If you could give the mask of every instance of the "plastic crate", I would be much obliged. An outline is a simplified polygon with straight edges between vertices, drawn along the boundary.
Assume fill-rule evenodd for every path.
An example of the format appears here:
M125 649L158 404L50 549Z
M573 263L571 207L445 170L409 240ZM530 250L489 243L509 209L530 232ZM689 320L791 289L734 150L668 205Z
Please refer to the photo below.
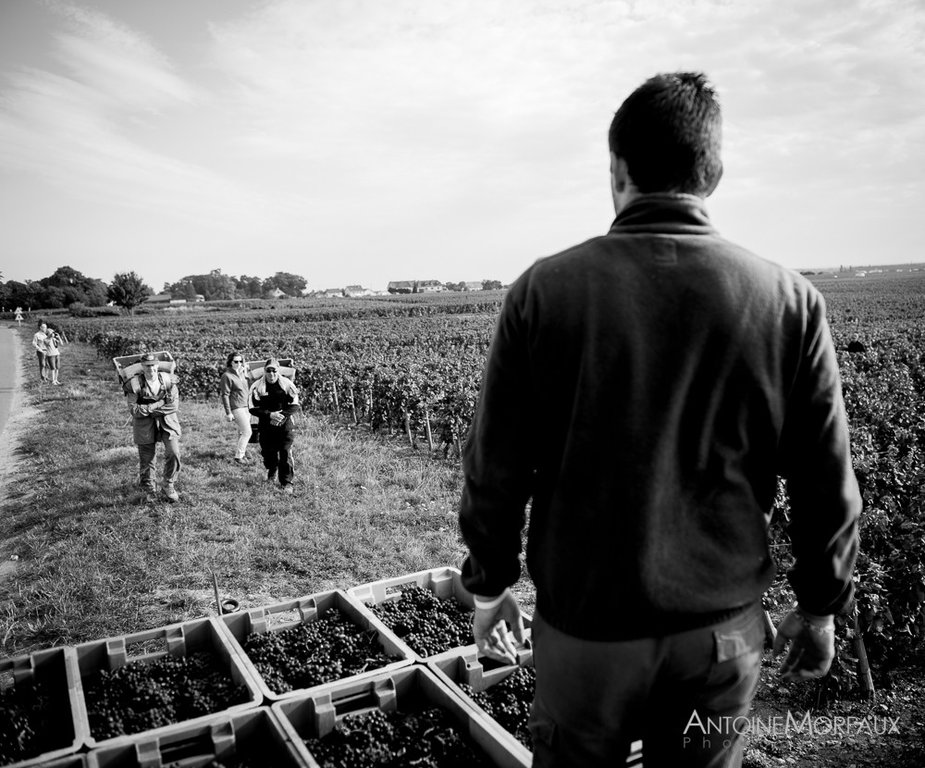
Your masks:
M249 697L247 701L228 707L225 712L246 711L262 704L262 696L256 683L250 676L243 661L228 640L227 634L215 618L208 617L132 634L80 644L75 647L76 663L82 680L89 675L103 670L111 671L130 663L150 663L167 655L185 656L200 652L213 653L225 668L233 682L246 687ZM80 684L79 714L84 724L85 742L90 749L134 739L139 737L166 732L177 725L203 722L218 713L210 713L185 721L135 733L122 735L106 739L96 739L90 729L87 704Z
M518 665L499 666L491 662L487 664L473 655L451 657L428 662L428 666L442 683L467 706L489 721L493 727L496 737L515 755L521 759L524 768L529 768L533 758L532 752L496 721L467 693L460 688L458 684L467 684L476 692L484 691L501 682L516 671L520 667L533 667L533 651L529 648L518 654ZM642 742L637 740L632 743L626 761L627 768L643 768Z
M484 691L501 682L512 674L521 666L533 667L533 656L532 649L526 648L518 654L518 664L500 666L486 659L479 660L475 655L458 655L428 662L428 666L452 693L460 698L466 706L473 709L490 722L498 739L507 745L509 750L521 760L521 765L527 768L532 764L532 752L494 719L469 695L458 686L464 684L471 686L475 692Z
M249 361L245 362L245 370L247 379L251 384L264 375L264 366L267 358L257 361ZM279 366L279 374L288 379L292 380L296 374L297 370L293 365L294 361L290 358L278 358Z
M248 656L243 646L250 635L277 632L311 622L322 616L331 608L337 608L352 622L365 630L374 630L377 634L379 643L385 652L398 658L392 663L355 675L349 679L369 677L381 672L410 665L412 660L403 646L373 623L369 615L353 602L340 590L333 590L289 601L221 616L221 624L228 633L235 652L239 653L249 673L266 699L276 701L294 697L323 686L318 686L281 693L271 690Z
M302 754L291 742L274 714L266 706L246 712L214 716L206 722L195 725L178 726L158 736L152 736L91 751L87 758L87 768L161 768L166 765L181 765L185 768L195 768L208 765L215 760L226 761L242 757L251 757L251 764L276 768L305 768L308 764Z
M321 768L304 743L305 739L323 737L332 731L344 716L374 710L412 712L436 706L448 713L461 734L486 756L492 764L501 768L523 768L524 764L496 735L496 730L492 723L461 702L425 665L415 665L359 681L346 681L323 691L282 702L273 703L272 707L293 744L302 752L311 768Z
M70 755L72 756L55 759L48 762L43 762L35 765L34 768L87 768L87 762L84 755Z
M417 586L430 590L437 597L442 599L453 598L467 609L474 610L474 598L462 584L460 571L456 568L444 566L356 586L347 590L348 596L365 606L373 606L386 602L398 600L406 587ZM400 639L390 627L370 611L374 621L398 643L413 660L423 663L431 660L466 654L475 655L479 651L474 643L457 647L426 657L416 652ZM531 619L529 615L523 614L524 627L528 637Z
M140 361L143 353L134 354L112 358L120 384L124 384L126 380L135 375L143 373L143 367ZM166 351L153 352L158 361L158 370L173 374L176 364L174 359L170 352Z
M80 684L73 648L59 647L7 659L0 660L0 690L4 691L34 682L41 682L51 693L50 717L55 723L54 732L46 734L45 741L51 748L26 759L7 764L8 768L38 765L75 752L79 749L88 733L80 713ZM0 708L0 718L4 714Z
M43 762L35 765L34 768L87 768L87 763L85 755L71 755L71 756L55 759L48 762Z

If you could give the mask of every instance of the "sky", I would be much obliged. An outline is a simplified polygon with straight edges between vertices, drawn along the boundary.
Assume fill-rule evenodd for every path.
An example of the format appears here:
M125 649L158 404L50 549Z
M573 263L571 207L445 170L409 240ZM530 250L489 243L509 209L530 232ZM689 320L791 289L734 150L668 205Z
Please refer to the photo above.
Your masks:
M613 113L636 86L659 71L700 70L714 82L724 111L724 178L706 205L720 233L767 258L793 268L873 265L925 260L925 2L914 0L300 0L0 0L0 273L5 280L39 280L65 265L105 281L132 269L156 290L187 275L211 272L264 277L287 271L304 276L311 290L358 284L380 290L391 280L512 280L537 259L606 232L613 219L606 134Z

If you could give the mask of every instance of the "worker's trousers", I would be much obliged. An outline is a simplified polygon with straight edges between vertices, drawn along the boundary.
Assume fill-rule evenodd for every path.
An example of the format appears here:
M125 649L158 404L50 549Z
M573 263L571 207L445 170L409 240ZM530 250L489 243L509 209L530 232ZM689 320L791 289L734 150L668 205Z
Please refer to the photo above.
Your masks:
M164 488L171 489L181 469L179 438L162 432L158 440L163 443L165 448L165 457L163 475ZM153 491L155 487L155 462L157 443L137 444L139 458L140 484L143 488Z
M530 722L534 746L534 768L613 768L624 765L632 743L642 739L642 763L648 768L727 768L741 765L743 746L742 734L748 731L747 712L757 686L765 633L760 602L717 624L665 636L613 642L585 641L560 632L535 615L532 629L537 685Z

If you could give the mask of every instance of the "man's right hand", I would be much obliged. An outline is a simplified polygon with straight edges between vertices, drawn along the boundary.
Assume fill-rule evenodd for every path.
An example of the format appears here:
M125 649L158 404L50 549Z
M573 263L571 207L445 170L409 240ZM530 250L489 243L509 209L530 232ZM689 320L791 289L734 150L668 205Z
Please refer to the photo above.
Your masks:
M484 655L501 662L512 664L517 663L517 653L511 638L513 633L513 638L522 645L525 641L523 622L519 605L509 590L505 590L497 604L490 608L479 608L479 601L489 602L494 599L476 596L476 605L473 620L473 632L479 651ZM513 632L507 629L509 624Z
M785 616L778 626L773 649L775 656L781 654L789 641L790 649L779 670L781 675L785 680L820 678L827 673L835 656L834 631L834 621L832 616L816 616L808 614L797 607Z

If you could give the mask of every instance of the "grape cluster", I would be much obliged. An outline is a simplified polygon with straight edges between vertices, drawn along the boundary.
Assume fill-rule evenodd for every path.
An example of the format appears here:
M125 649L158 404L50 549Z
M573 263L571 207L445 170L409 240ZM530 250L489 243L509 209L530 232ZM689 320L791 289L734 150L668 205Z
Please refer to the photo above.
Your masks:
M453 721L444 710L435 707L414 712L397 712L385 713L378 709L367 713L345 716L332 731L321 738L306 739L304 743L322 768L405 768L410 765L419 768L486 768L491 764L468 743L454 727Z
M91 733L98 740L134 733L180 722L223 710L249 700L250 696L247 686L235 684L215 654L201 652L183 656L164 656L150 663L134 662L111 671L102 670L82 678Z
M475 642L472 632L472 611L462 605L453 597L442 599L429 590L419 586L405 588L398 600L380 603L370 606L374 613L400 638L414 651L425 658L456 647L471 645Z
M53 696L51 682L40 679L23 681L15 686L0 691L0 765L5 765L36 756L44 752L66 746L67 742L62 739L68 732L61 724L61 714L67 707L61 696Z
M276 693L284 693L296 689L302 689L330 682L384 666L393 661L380 644L376 630L366 630L350 621L338 608L331 608L322 616L312 621L280 631L249 635L244 645L245 651L269 688Z
M520 667L500 682L480 692L475 692L471 686L460 682L459 687L506 730L525 746L532 751L532 740L528 727L528 723L531 705L534 697L536 676L534 667Z

